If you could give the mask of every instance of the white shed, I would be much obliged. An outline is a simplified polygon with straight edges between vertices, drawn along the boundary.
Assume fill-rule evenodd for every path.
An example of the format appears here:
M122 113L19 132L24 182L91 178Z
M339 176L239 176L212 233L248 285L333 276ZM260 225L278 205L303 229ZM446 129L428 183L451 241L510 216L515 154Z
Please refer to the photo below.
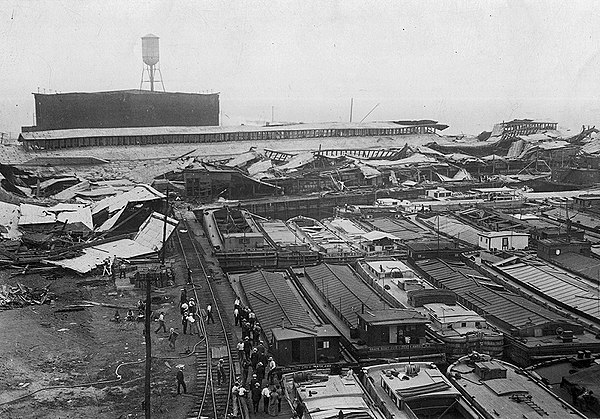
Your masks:
M501 231L497 232L482 232L478 233L478 244L480 248L491 251L494 250L521 250L527 248L529 243L529 235L530 234L510 231Z

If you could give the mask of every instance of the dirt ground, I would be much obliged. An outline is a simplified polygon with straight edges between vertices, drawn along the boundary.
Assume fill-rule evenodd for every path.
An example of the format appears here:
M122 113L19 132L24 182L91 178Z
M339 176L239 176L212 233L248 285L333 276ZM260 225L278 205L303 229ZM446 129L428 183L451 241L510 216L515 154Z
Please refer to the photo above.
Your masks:
M18 270L0 270L0 284L14 284L18 282L31 287L42 287L50 284L50 290L57 296L50 304L30 306L0 312L0 419L23 418L143 418L145 348L142 323L124 321L127 308L135 309L138 299L145 299L143 290L118 289L115 285L78 287L76 283L91 276L82 277L63 271L64 276L54 280L47 280L37 274L15 276ZM178 306L180 289L186 278L180 256L171 252L169 259L175 271L176 285L164 289L164 303L151 306L154 311L164 311L167 330L172 327L180 332L175 351L169 350L166 333L155 333L158 323L151 324L153 357L152 376L152 409L154 418L184 417L194 403L195 382L194 357L189 355L200 337L182 334ZM119 311L122 321L118 323L110 320L114 317L116 309L102 306L92 306L81 311L57 312L60 308L86 300L122 307ZM176 366L183 363L188 395L177 396L175 381Z

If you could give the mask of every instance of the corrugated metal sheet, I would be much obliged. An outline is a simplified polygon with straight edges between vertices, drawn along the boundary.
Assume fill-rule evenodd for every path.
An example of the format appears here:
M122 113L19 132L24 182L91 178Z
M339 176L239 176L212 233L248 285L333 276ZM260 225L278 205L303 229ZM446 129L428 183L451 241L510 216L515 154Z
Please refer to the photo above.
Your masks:
M19 213L19 206L8 203L2 202L0 200L0 237L11 240L19 238L21 234L18 229Z
M81 273L85 273L89 272L97 266L101 266L106 258L113 258L117 257L123 259L129 259L144 256L153 253L153 250L143 246L130 239L124 239L91 247L83 250L83 255L74 258L55 261L47 261L47 263L63 267Z
M361 311L363 304L366 310L378 310L390 307L387 303L383 302L376 293L363 282L348 265L334 265L322 264L312 267L305 267L306 275L338 311L349 324L353 325L357 325L357 313Z
M569 320L550 311L515 294L508 292L491 290L480 284L477 278L482 276L480 273L460 262L450 262L437 259L430 259L416 262L417 267L425 273L436 285L451 290L464 299L478 311L497 318L511 327L518 329L546 324L551 321L559 321L568 322Z
M311 318L305 312L301 303L297 298L296 293L291 290L283 274L264 271L263 270L252 273L241 275L239 279L250 306L255 313L260 324L267 336L269 341L271 340L271 329L277 327L281 327L283 317L287 326L294 325L304 326L310 328L314 327L315 325Z
M148 185L136 185L134 188L124 193L119 194L103 199L95 204L92 209L92 213L96 214L104 209L108 209L110 215L111 214L126 206L130 202L143 202L156 200L165 198L165 195Z
M163 235L167 241L176 228L179 222L178 220L167 217L166 228L165 227L165 216L154 211L141 226L134 239L134 241L141 245L154 251L158 251L162 249L163 239Z
M518 282L534 289L539 293L591 316L600 317L600 306L599 302L600 294L598 287L591 282L539 259L531 260L518 259L516 263L501 265L501 263L493 265L501 272Z
M63 223L72 224L80 222L93 231L93 225L91 209L90 205L76 204L68 204L62 203L49 208L48 210L56 214L57 221Z
M56 218L54 214L48 210L48 208L35 205L27 204L20 204L20 216L18 224L19 225L51 224L56 222Z

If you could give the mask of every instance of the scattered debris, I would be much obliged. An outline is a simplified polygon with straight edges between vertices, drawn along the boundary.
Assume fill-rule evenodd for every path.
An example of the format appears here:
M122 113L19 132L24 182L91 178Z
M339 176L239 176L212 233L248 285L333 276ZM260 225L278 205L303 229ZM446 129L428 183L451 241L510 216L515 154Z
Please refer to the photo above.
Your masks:
M15 286L3 285L0 286L0 309L4 310L23 307L29 305L41 305L47 302L49 302L53 295L48 290L49 286L39 289L38 288L34 289L27 287L19 283Z

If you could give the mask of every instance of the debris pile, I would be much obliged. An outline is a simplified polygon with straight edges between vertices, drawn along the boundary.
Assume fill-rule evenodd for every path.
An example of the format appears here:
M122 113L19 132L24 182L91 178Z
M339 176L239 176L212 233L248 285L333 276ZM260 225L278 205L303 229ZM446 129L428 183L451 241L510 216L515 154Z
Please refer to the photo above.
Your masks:
M53 298L53 294L48 291L49 286L42 288L37 288L33 289L19 283L15 286L12 286L4 284L0 286L0 309L5 310L23 307L29 305L41 305L48 302Z

